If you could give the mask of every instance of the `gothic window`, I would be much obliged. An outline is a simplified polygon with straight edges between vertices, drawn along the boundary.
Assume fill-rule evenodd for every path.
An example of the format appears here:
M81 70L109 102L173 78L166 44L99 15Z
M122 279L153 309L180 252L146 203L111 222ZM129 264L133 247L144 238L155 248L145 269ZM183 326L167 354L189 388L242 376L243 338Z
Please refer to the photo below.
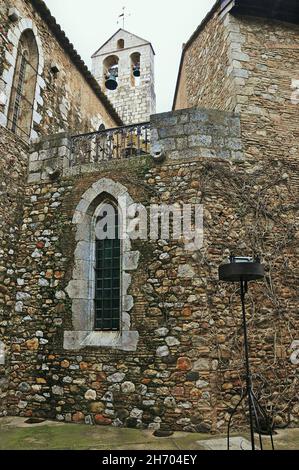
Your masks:
M35 96L36 82L37 81L39 56L37 44L32 30L27 29L23 32L20 38L19 43L14 76L11 93L8 116L8 126L13 132L26 139L30 137Z
M121 271L121 248L119 234L119 212L115 201L106 201L102 206L98 222L104 224L101 231L103 236L96 240L95 280L95 330L106 331L119 331L120 327L120 308L121 298L120 293Z

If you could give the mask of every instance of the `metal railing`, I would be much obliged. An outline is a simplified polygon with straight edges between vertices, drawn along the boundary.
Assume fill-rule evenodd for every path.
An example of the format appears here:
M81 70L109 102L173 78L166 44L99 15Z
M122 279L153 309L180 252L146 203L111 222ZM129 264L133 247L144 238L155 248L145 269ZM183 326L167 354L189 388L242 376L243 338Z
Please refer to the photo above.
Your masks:
M115 159L125 159L137 156L147 155L150 151L150 122L136 124L127 126L103 130L91 133L73 136L72 141L70 167L78 165L108 161Z

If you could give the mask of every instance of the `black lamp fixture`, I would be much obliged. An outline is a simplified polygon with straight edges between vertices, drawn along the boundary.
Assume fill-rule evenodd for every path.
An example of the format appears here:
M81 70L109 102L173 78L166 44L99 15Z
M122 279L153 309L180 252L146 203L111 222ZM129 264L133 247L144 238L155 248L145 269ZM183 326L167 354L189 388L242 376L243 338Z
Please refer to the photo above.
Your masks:
M248 290L248 282L263 279L265 274L264 267L261 263L259 257L242 257L230 256L229 261L219 267L219 280L226 282L240 282L240 294L242 309L242 313L244 340L246 379L246 388L239 402L233 410L228 423L227 446L230 451L230 431L233 417L237 411L242 402L247 398L248 402L252 450L256 450L254 431L256 431L259 436L260 449L263 450L263 440L262 435L266 429L266 433L270 435L272 448L274 451L274 446L272 430L272 424L266 411L260 403L255 395L253 388L252 377L250 369L249 354L248 332L247 328L245 304L245 297Z

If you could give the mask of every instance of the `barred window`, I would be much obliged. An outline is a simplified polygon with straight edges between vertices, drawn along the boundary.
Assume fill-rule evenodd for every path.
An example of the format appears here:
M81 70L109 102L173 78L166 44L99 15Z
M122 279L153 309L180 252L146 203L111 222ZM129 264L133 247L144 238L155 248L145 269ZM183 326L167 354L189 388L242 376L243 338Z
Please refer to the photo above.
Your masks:
M116 81L118 81L119 71L119 57L115 55L112 55L104 59L103 66L103 71L104 87L106 87L106 82L107 78L112 77L114 77Z
M11 95L8 116L8 127L15 133L24 139L28 139L31 133L33 110L34 105L36 84L38 72L37 73L39 60L37 44L33 32L28 29L22 33L19 41L17 57Z
M119 234L119 213L116 202L109 201L103 204L98 221L101 225L101 239L96 239L96 253L95 276L95 329L102 331L120 331L121 281L121 244Z

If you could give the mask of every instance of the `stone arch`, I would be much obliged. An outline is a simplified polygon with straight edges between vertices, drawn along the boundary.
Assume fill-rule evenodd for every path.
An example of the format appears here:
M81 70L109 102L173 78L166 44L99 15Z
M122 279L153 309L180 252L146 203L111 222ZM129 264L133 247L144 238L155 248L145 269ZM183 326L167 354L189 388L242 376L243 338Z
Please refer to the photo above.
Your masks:
M32 121L30 137L32 139L39 137L33 129L33 123L40 124L42 117L37 111L38 105L44 104L41 95L42 91L45 87L45 83L42 77L44 66L44 55L41 41L36 27L33 21L28 18L23 18L8 32L8 40L13 44L13 48L11 52L7 51L5 57L10 65L7 71L4 72L2 78L5 84L4 94L6 98L4 113L0 115L0 123L6 127L8 122L9 105L11 98L14 75L18 53L19 42L22 35L26 30L31 30L35 38L38 54L38 58L37 77L35 89L35 94L33 106Z
M94 284L95 222L99 206L108 196L118 201L122 210L122 223L125 227L129 221L123 217L129 218L128 209L134 202L123 185L107 178L103 178L93 184L83 195L75 211L72 221L76 228L76 247L74 255L74 266L72 278L68 285L66 290L72 302L72 316L73 330L64 332L64 348L72 350L80 349L87 346L104 347L130 351L136 351L139 336L138 332L131 330L131 319L129 314L134 304L133 297L127 294L131 283L131 272L137 269L140 253L131 249L131 241L124 231L121 242L121 263L122 267L121 284L121 327L119 332L94 331Z
M10 130L24 138L29 138L31 134L33 110L35 95L35 90L38 72L37 71L39 58L37 44L32 30L28 29L22 33L19 43L13 83L10 99L8 115L8 126Z

